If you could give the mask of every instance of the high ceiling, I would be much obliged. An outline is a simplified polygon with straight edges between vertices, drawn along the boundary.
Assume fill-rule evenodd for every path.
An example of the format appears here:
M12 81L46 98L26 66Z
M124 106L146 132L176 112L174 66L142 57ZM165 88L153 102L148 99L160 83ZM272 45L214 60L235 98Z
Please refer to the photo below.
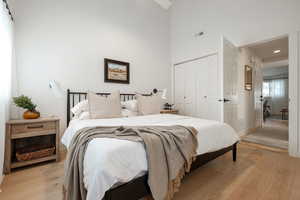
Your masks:
M250 49L259 57L264 61L262 62L273 62L277 61L286 60L288 59L288 53L289 55L288 48L288 37L283 37L285 38L282 38L259 44L253 46L249 46ZM277 50L280 50L280 53L275 53L273 52Z
M170 8L172 4L171 0L153 0L156 2L162 7L167 10L168 9Z

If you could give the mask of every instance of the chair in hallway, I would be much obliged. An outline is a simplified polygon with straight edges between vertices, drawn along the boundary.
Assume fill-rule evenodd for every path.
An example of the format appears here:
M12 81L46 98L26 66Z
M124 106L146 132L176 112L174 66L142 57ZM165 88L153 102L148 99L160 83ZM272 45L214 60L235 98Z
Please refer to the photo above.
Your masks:
M284 108L279 112L281 112L282 118L282 120L286 120L288 117L287 118L288 114L288 108Z

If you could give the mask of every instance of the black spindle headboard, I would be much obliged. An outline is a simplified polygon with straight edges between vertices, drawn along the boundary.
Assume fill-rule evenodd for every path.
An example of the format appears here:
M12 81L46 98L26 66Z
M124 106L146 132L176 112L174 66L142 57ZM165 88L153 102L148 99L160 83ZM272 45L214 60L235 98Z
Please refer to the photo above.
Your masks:
M89 93L83 92L73 92L68 89L67 92L67 126L68 126L73 116L73 112L72 114L71 109L72 108L78 103L86 99L87 99L87 94ZM135 99L136 94L120 94L121 101L126 101ZM107 96L111 94L109 93L97 93L97 95L103 96ZM144 96L148 96L150 95L146 95Z

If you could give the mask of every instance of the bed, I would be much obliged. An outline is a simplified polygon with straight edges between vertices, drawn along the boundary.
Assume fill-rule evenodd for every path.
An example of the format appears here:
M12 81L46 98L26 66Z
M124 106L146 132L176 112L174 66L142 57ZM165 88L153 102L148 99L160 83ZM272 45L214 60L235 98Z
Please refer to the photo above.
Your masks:
M108 200L118 200L125 199L136 200L151 194L147 182L147 161L144 146L140 143L122 140L104 138L91 140L86 152L84 162L84 183L87 190L87 200L101 199ZM228 125L214 121L206 120L184 116L167 114L140 116L125 118L82 120L72 119L72 113L70 113L71 106L75 106L76 102L86 98L86 93L72 92L68 89L67 116L68 127L61 140L64 145L68 147L75 133L82 128L96 126L121 126L161 125L164 126L175 125L192 126L198 130L198 137L199 147L197 150L197 158L192 166L192 170L198 168L208 162L232 150L233 161L236 161L237 145L239 138L233 129ZM123 101L135 98L134 94L120 94ZM109 95L109 93L100 93L97 95Z

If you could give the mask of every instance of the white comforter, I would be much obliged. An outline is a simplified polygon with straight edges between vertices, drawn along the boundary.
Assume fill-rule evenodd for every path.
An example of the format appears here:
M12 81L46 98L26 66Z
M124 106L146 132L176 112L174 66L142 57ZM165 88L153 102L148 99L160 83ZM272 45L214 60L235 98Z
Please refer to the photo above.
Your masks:
M101 200L104 196L105 192L115 185L118 184L128 182L137 177L141 176L147 172L147 166L146 153L143 144L124 140L102 138L92 140L88 146L84 160L84 183L87 190L87 200ZM239 138L235 131L230 126L219 122L183 116L164 114L162 115L154 115L125 118L86 120L73 120L64 134L62 138L62 143L67 147L68 147L75 133L80 129L85 127L100 126L120 126L118 125L129 126L158 125L177 125L192 126L198 130L198 136L199 146L197 150L198 155L219 150L232 145L237 142Z

